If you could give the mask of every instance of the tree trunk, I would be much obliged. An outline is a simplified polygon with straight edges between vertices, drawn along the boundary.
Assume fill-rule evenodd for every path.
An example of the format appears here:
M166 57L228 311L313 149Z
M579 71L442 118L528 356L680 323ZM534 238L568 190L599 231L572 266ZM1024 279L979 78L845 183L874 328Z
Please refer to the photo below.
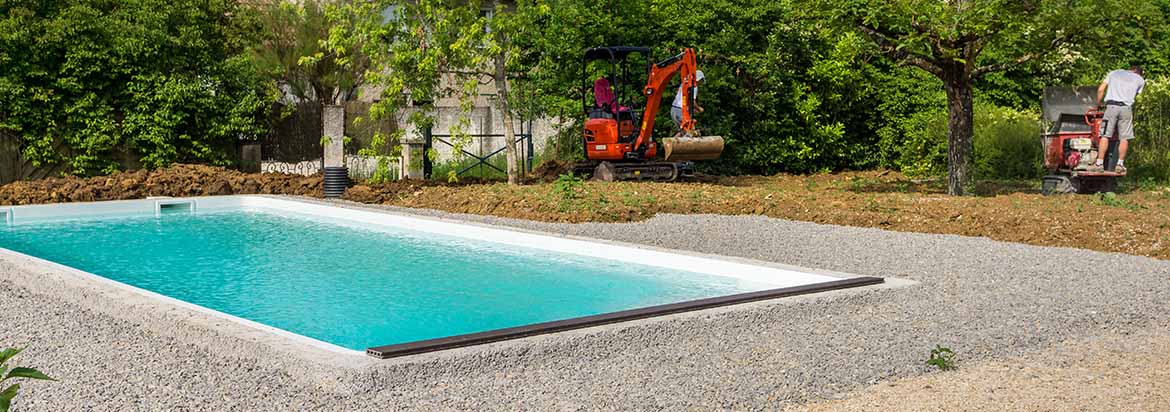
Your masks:
M508 103L508 88L505 63L506 61L506 55L503 52L495 58L495 83L497 91L497 106L502 116L504 131L504 136L506 140L506 153L508 184L519 184L518 168L517 165L517 151L514 132L514 119Z
M947 96L948 120L948 171L947 190L949 195L963 196L965 187L971 182L972 178L971 174L974 148L973 141L974 130L973 125L973 85L971 77L964 72L950 76L943 81Z

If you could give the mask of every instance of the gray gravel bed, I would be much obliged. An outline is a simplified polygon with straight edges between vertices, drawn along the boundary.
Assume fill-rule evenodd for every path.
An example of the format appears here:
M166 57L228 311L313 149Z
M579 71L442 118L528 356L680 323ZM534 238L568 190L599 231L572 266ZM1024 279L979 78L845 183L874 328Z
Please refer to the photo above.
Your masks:
M61 383L30 383L18 399L17 410L595 410L770 410L787 403L834 396L886 379L924 374L928 350L940 343L957 351L960 364L1036 352L1060 341L1134 331L1168 319L1170 261L1065 248L1045 248L966 237L904 233L787 221L756 216L662 215L643 222L626 224L555 224L409 210L413 213L754 259L863 275L906 278L921 283L910 287L834 293L812 298L786 299L610 327L540 337L437 355L336 367L290 357L217 333L217 326L186 321L178 314L121 308L109 297L51 282L37 282L37 275L0 260L0 345L29 345L17 360L62 378Z

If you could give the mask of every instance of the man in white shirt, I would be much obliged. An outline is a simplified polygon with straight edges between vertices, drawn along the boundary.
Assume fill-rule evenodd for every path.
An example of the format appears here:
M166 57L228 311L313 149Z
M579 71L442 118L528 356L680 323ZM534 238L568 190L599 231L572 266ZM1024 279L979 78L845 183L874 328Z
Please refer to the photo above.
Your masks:
M682 135L681 125L682 117L682 98L685 92L683 83L680 86L673 101L671 109L671 117L675 124L680 130L674 137L678 137ZM692 113L700 113L705 110L697 103L698 86L704 82L705 77L702 71L698 70L695 75L696 86L691 101L694 106L695 111Z
M1132 106L1145 85L1145 81L1142 77L1142 67L1133 65L1129 70L1114 70L1107 75L1099 87L1097 99L1099 106L1105 106L1105 111L1103 117L1105 124L1099 143L1098 155L1094 166L1090 167L1090 171L1104 171L1103 161L1109 148L1110 142L1108 138L1116 133L1119 140L1118 155L1118 161L1114 171L1121 174L1126 174L1124 163L1128 148L1128 141L1134 138L1134 131Z

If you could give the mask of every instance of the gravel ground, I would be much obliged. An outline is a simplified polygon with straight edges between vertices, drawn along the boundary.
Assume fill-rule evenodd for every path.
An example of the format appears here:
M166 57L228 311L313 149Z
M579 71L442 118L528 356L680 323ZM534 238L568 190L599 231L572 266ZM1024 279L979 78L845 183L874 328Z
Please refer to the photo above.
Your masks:
M1032 411L1170 411L1170 369L1160 366L1170 364L1170 330L1164 326L1133 334L1113 334L1062 345L1022 357L987 362L969 367L964 367L953 373L929 374L876 385L842 399L792 406L788 411L833 412L874 411L892 412L945 411L959 410L975 412Z
M436 355L388 361L354 360L343 366L297 357L219 331L236 327L178 310L159 311L123 302L114 294L71 284L53 274L0 260L0 345L30 346L16 359L62 379L59 383L30 382L17 400L18 410L519 410L747 410L774 409L805 401L839 397L883 381L924 375L927 352L938 343L953 348L964 362L973 364L1033 354L1066 341L1135 332L1168 320L1170 262L1119 254L1020 245L967 237L888 232L874 229L839 227L750 216L664 215L634 224L550 224L412 210L416 213L530 229L756 259L862 275L906 278L922 284L783 300L530 339Z

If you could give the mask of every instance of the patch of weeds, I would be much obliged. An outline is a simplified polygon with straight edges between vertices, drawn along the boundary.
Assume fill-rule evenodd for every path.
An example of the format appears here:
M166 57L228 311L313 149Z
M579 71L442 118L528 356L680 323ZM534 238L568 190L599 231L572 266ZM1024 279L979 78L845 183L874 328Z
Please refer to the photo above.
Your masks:
M1102 205L1112 207L1123 208L1128 210L1135 211L1144 208L1142 205L1132 203L1113 192L1104 192L1096 194L1096 202Z
M628 207L638 207L650 205L656 203L657 199L655 196L648 194L641 195L637 192L628 192L622 191L622 203Z
M818 188L818 184L814 179L810 178L806 178L805 181L805 186L806 190L812 191Z
M867 212L882 213L893 213L897 211L897 208L888 207L884 207L875 197L871 196L866 199L865 203L862 208L862 210Z
M570 173L560 175L553 185L553 195L559 197L557 204L557 208L559 212L569 212L573 207L576 199L580 198L583 187L583 179Z
M955 357L956 355L953 350L948 347L944 347L940 345L936 345L936 347L930 351L930 356L926 362L927 365L934 366L943 371L947 371L955 369Z
M574 175L572 172L565 174L561 174L554 183L554 192L560 195L563 200L572 200L578 198L583 184L583 179Z
M901 193L905 193L909 192L910 184L909 182L902 180L900 180L895 183L895 187L896 191Z
M1156 191L1163 188L1163 184L1153 177L1146 177L1137 182L1137 189L1144 191Z
M864 187L865 185L862 179L856 177L852 177L854 178L851 178L851 189L856 192L857 191L861 191Z
M585 204L585 210L591 213L596 213L603 214L609 207L609 199L603 194L599 194L597 198L589 201Z
M597 199L595 203L600 207L603 208L608 206L610 202L608 198L602 193L603 194L599 194Z

